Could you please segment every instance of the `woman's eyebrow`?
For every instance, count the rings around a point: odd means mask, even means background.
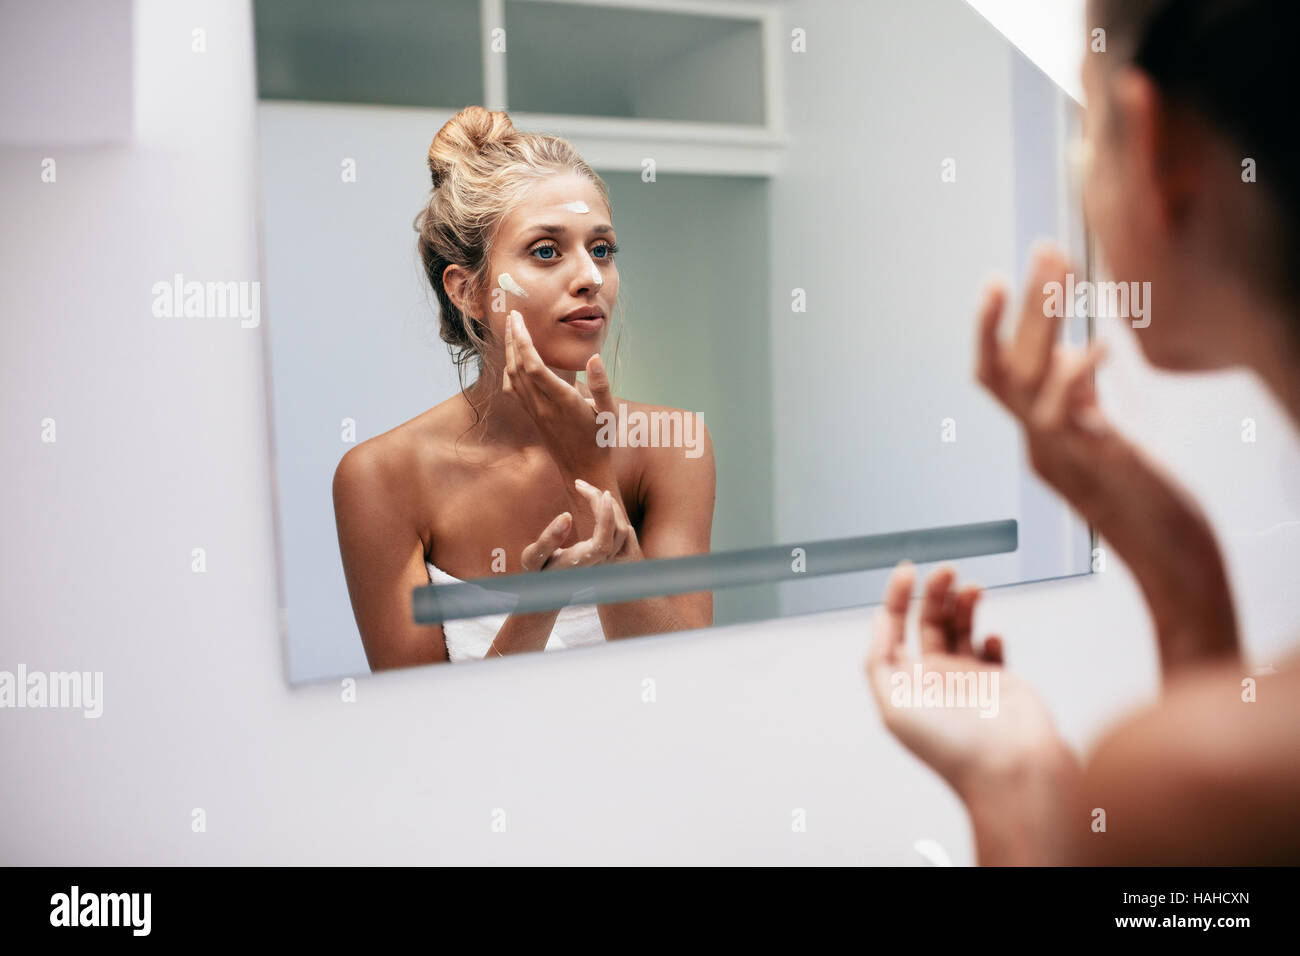
[[[566,226],[555,224],[535,224],[524,230],[524,234],[540,231],[555,233],[564,233],[568,231]],[[610,233],[614,231],[611,225],[602,223],[591,227],[590,232],[594,234]]]

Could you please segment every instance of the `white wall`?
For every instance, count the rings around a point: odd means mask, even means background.
[[[1,668],[103,670],[106,708],[98,721],[60,710],[1,710],[0,862],[16,864],[554,862],[914,862],[913,839],[938,838],[959,863],[971,860],[965,819],[953,797],[882,732],[859,675],[868,611],[859,609],[713,633],[644,639],[618,648],[392,674],[361,680],[355,705],[327,684],[289,690],[278,640],[260,335],[229,320],[153,320],[149,286],[176,271],[211,279],[255,276],[254,103],[248,9],[240,4],[139,2],[137,141],[132,147],[59,149],[59,183],[39,184],[40,148],[0,150],[0,196],[8,213],[0,289],[8,341],[2,353],[4,534],[0,539]],[[1174,464],[1207,502],[1228,542],[1257,656],[1267,662],[1298,617],[1288,606],[1297,550],[1294,533],[1258,531],[1297,518],[1300,502],[1285,486],[1300,459],[1294,439],[1256,387],[1236,376],[1174,383],[1141,370],[1122,352],[1101,384],[1114,413]],[[1010,661],[1047,695],[1069,737],[1083,740],[1121,708],[1154,689],[1154,662],[1141,609],[1124,571],[991,593],[983,623],[1007,636]],[[190,53],[190,29],[208,27],[208,54]],[[208,573],[190,573],[190,548],[207,547]],[[1256,417],[1260,441],[1242,446],[1238,424]],[[58,444],[39,442],[40,420],[58,419]],[[808,810],[808,833],[791,833],[793,807]],[[207,833],[190,832],[191,808],[208,811]],[[658,703],[641,703],[643,677],[657,680]],[[507,809],[507,833],[489,831],[494,807]]]
[[[1017,551],[959,560],[960,571],[989,587],[1087,572],[1090,543],[1086,525],[1074,520],[1028,469],[1016,425],[972,377],[973,312],[979,288],[991,273],[1015,277],[1034,238],[1046,235],[1081,253],[1058,216],[1057,188],[1065,173],[1064,112],[1074,104],[976,12],[953,0],[853,3],[795,0],[781,6],[787,24],[807,31],[807,52],[783,57],[789,147],[772,185],[771,280],[777,542],[790,542],[1014,519],[1020,531]],[[844,595],[879,594],[889,573],[884,570],[782,583],[782,610],[796,614],[857,603]],[[792,315],[791,296],[796,287],[807,294],[807,311]]]
[[[19,0],[0,0],[0,118],[0,144],[105,144],[130,142],[132,129],[132,57],[130,16],[131,0],[45,0],[40,4]],[[50,55],[55,50],[77,50],[77,56]]]

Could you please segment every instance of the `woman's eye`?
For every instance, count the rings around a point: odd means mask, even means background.
[[[591,248],[591,252],[594,258],[603,260],[612,258],[618,250],[617,244],[602,242]],[[543,261],[551,261],[559,256],[559,249],[554,245],[544,245],[533,248],[529,254]]]

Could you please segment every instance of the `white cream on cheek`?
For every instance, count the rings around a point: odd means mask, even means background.
[[[527,297],[528,293],[517,283],[509,273],[503,273],[498,276],[497,281],[500,288],[507,292],[515,294],[523,297]]]

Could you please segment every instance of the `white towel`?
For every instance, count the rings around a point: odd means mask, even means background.
[[[508,615],[496,614],[479,617],[446,621],[442,623],[449,659],[453,662],[487,657],[493,641]],[[551,651],[602,643],[606,640],[596,606],[592,604],[568,606],[560,610],[545,649]],[[431,584],[466,583],[426,561]]]

